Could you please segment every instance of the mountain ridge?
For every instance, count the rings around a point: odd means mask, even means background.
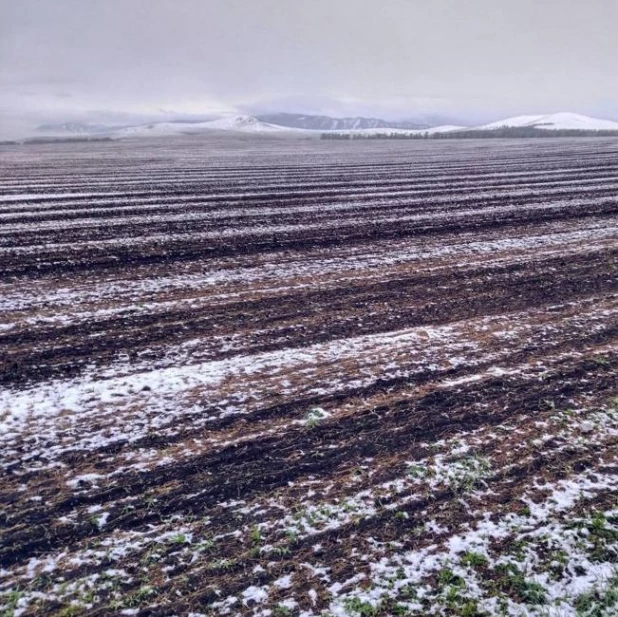
[[[517,116],[475,127],[480,130],[490,130],[504,128],[522,128],[526,127],[547,130],[618,130],[618,122],[603,119],[595,118],[571,112],[558,112],[558,113],[542,115],[531,115]]]
[[[277,114],[262,114],[255,116],[236,114],[227,114],[208,120],[163,121],[138,124],[109,126],[98,124],[67,122],[55,125],[49,124],[38,126],[38,132],[61,138],[92,136],[118,138],[207,133],[213,131],[259,134],[300,135],[309,136],[323,134],[362,136],[419,136],[453,132],[460,133],[479,131],[497,131],[501,129],[535,129],[563,131],[618,131],[618,122],[586,116],[570,112],[560,112],[553,114],[524,115],[512,117],[478,126],[466,126],[447,124],[420,127],[412,121],[390,122],[377,118],[359,116],[355,117],[335,118],[328,116],[283,113]],[[279,125],[275,120],[288,123]]]
[[[334,117],[326,115],[298,114],[286,112],[278,112],[280,113],[260,114],[254,115],[258,120],[275,125],[308,130],[347,130],[400,128],[414,130],[418,129],[429,128],[430,125],[409,120],[389,121],[380,118],[363,116]]]

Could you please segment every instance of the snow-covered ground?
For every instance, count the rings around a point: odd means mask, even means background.
[[[519,116],[508,118],[477,127],[480,129],[497,129],[507,127],[528,127],[549,130],[576,130],[599,131],[618,131],[618,122],[596,118],[574,113],[563,112],[546,115],[531,115]]]
[[[18,147],[1,153],[0,216],[0,613],[14,617],[112,615],[299,617],[614,617],[618,603],[618,287],[616,283],[618,239],[616,139],[359,142],[352,148],[341,142],[220,138],[211,141],[171,135],[169,140],[121,140],[91,144]]]

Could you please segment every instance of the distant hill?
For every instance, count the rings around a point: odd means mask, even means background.
[[[261,121],[254,117],[243,115],[227,115],[217,119],[205,122],[164,122],[126,127],[113,133],[117,137],[158,136],[178,134],[195,134],[212,131],[225,131],[247,133],[285,133],[291,131],[288,128],[274,125]]]
[[[321,136],[324,139],[370,138],[381,139],[415,139],[432,138],[439,139],[470,138],[516,138],[578,136],[582,137],[593,136],[609,136],[618,135],[618,122],[596,118],[568,112],[546,115],[526,115],[513,117],[474,127],[469,127],[452,125],[434,126],[428,129],[408,130],[393,128],[373,128],[324,131]]]
[[[507,128],[523,128],[523,127],[547,130],[569,130],[592,131],[608,131],[618,130],[618,122],[595,118],[579,114],[567,112],[562,112],[558,113],[545,115],[529,115],[513,117],[483,125],[475,128],[479,130],[489,130]]]
[[[277,113],[254,116],[233,114],[227,114],[207,120],[179,120],[118,126],[74,123],[48,124],[39,126],[37,139],[94,138],[118,138],[177,135],[197,135],[223,131],[240,133],[333,138],[413,138],[520,137],[579,135],[603,135],[618,131],[618,122],[590,117],[573,113],[562,112],[554,114],[517,116],[474,127],[445,123],[422,125],[412,121],[389,122],[378,118],[366,117],[356,117],[334,118],[329,116]]]
[[[392,122],[377,118],[361,116],[338,118],[322,115],[313,115],[286,113],[272,113],[255,116],[260,121],[281,126],[300,129],[321,131],[332,130],[387,129],[418,129],[429,128],[430,125],[411,121],[402,121]]]

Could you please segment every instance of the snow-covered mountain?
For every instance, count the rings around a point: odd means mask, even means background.
[[[376,129],[421,129],[431,125],[412,121],[387,121],[379,118],[358,116],[352,117],[334,117],[323,115],[297,114],[291,113],[271,113],[256,116],[260,121],[286,127],[320,131],[347,130]]]
[[[362,126],[366,124],[373,124],[368,120],[374,120],[378,123],[377,119],[355,118],[341,119],[344,126],[350,124],[350,128],[329,129],[321,128],[302,128],[278,125],[253,116],[239,115],[227,115],[211,121],[195,123],[179,122],[166,122],[126,127],[112,132],[112,136],[120,137],[154,136],[205,133],[211,131],[224,131],[260,134],[293,134],[309,136],[318,136],[322,133],[345,134],[362,136],[379,135],[415,135],[441,133],[465,129],[466,127],[450,125],[422,128],[407,128],[384,126]],[[323,125],[319,123],[312,125],[317,127]]]
[[[225,131],[245,133],[274,133],[287,132],[293,130],[263,122],[252,116],[238,115],[229,115],[205,122],[165,122],[127,127],[113,132],[113,136],[120,137],[157,136],[170,135],[193,134],[215,131]]]
[[[618,130],[618,122],[595,118],[579,114],[566,112],[545,115],[530,115],[518,116],[494,122],[474,128],[484,130],[489,130],[505,128],[519,128],[524,127],[548,130],[582,130],[593,131]]]
[[[289,130],[289,128],[263,121],[253,116],[241,115],[234,115],[232,116],[225,116],[213,121],[207,122],[200,125],[202,129],[211,130],[225,130],[245,132],[279,132]]]
[[[174,121],[154,122],[124,126],[113,126],[66,123],[51,125],[43,125],[38,127],[38,131],[51,135],[62,137],[103,136],[117,138],[159,136],[206,133],[213,131],[223,131],[245,133],[285,133],[304,132],[296,129],[276,125],[261,121],[253,116],[229,114],[211,120],[203,121]]]
[[[519,129],[530,128],[548,130],[618,131],[618,122],[594,118],[578,114],[565,112],[547,115],[529,115],[517,116],[475,127],[468,127],[452,124],[444,124],[428,127],[406,126],[407,122],[391,123],[375,118],[332,118],[325,116],[303,116],[296,114],[275,114],[257,117],[248,115],[228,114],[213,118],[204,118],[197,120],[179,120],[155,122],[118,126],[95,124],[66,123],[40,126],[38,131],[54,138],[99,137],[124,138],[136,137],[207,134],[226,131],[231,133],[310,136],[319,136],[323,133],[345,136],[406,136],[429,135],[480,130]],[[287,122],[286,126],[273,121]]]

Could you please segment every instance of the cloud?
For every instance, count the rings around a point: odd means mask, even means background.
[[[280,104],[287,109],[344,115],[369,114],[390,117],[432,112],[487,119],[513,113],[542,113],[566,109],[618,118],[618,82],[615,78],[615,59],[618,55],[615,25],[618,21],[618,2],[611,0],[499,0],[312,0],[306,3],[283,0],[37,0],[0,0],[0,108],[55,113],[102,109],[147,114],[162,108],[194,113]]]

